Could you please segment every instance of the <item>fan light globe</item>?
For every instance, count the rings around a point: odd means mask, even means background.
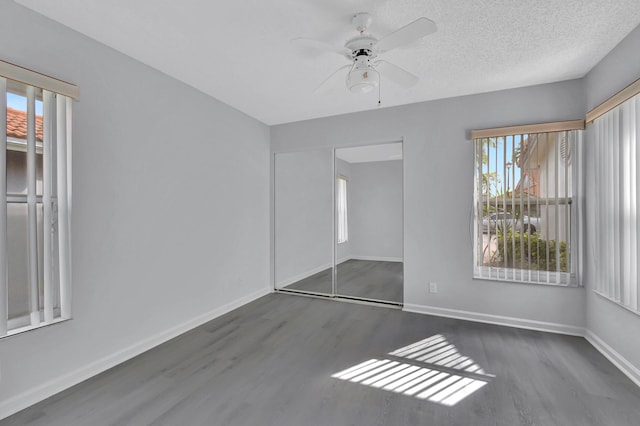
[[[379,75],[377,71],[372,69],[363,72],[361,71],[355,70],[349,73],[347,80],[347,85],[349,89],[352,93],[367,93],[378,87],[379,83]]]
[[[356,63],[356,66],[348,73],[346,82],[348,89],[353,93],[367,93],[373,90],[379,86],[379,73],[368,63]]]

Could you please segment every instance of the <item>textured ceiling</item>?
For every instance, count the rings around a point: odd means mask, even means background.
[[[412,89],[402,89],[381,78],[382,106],[386,107],[435,99],[544,83],[582,77],[640,22],[639,0],[467,0],[155,0],[15,0],[21,4],[91,37],[202,91],[269,125],[377,108],[377,93],[354,95],[344,89],[321,95],[313,94],[314,89],[337,68],[347,63],[345,59],[329,52],[300,52],[289,41],[297,37],[315,38],[339,46],[356,34],[350,23],[352,13],[366,11],[373,15],[372,33],[378,38],[424,15],[437,23],[439,31],[407,47],[386,53],[383,58],[419,76],[421,81]]]

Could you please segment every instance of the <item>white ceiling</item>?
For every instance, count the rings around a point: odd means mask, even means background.
[[[402,151],[402,145],[401,141],[396,143],[391,143],[353,147],[336,149],[336,157],[350,163],[358,163],[397,160],[401,160],[403,158]]]
[[[347,62],[344,58],[332,53],[300,52],[289,41],[297,37],[315,38],[339,46],[356,34],[349,22],[354,12],[367,11],[373,15],[372,33],[378,38],[424,15],[438,23],[438,32],[406,48],[387,52],[383,58],[419,76],[422,81],[407,91],[381,81],[383,107],[570,79],[582,77],[640,22],[639,0],[456,0],[109,0],[15,0],[22,4],[194,87],[269,125],[372,109],[376,108],[378,94],[352,95],[346,89],[327,95],[314,95],[313,90],[332,72]]]

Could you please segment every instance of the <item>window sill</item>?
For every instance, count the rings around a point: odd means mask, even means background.
[[[18,335],[27,332],[36,330],[64,322],[68,321],[72,318],[65,318],[57,317],[52,322],[48,323],[43,323],[36,325],[29,325],[18,327],[8,330],[6,335],[0,337],[0,339]]]
[[[580,286],[574,273],[562,272],[535,271],[490,267],[476,267],[474,270],[473,279],[478,280],[503,282],[517,284],[542,285],[556,287],[567,287],[576,288]]]

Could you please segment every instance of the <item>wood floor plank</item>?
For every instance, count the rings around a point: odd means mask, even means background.
[[[585,340],[579,338],[403,312],[398,310],[273,293],[197,328],[89,380],[1,421],[0,426],[205,425],[430,425],[613,426],[638,426],[640,417],[640,390]],[[372,359],[382,363],[377,372],[366,365],[353,377],[335,375]],[[412,344],[412,350],[395,352]]]

